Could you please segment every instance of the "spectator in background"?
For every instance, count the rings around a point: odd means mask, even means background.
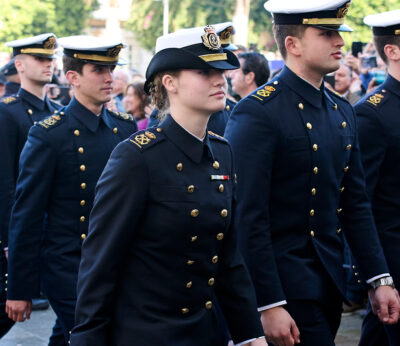
[[[342,62],[339,68],[334,75],[335,79],[335,83],[334,87],[335,91],[340,94],[349,101],[349,103],[353,105],[360,99],[360,95],[356,93],[352,93],[350,89],[355,78],[354,77],[352,69],[348,66],[343,63]]]
[[[124,91],[125,91],[130,79],[130,75],[128,71],[120,69],[113,72],[113,98],[116,102],[116,111],[119,112],[125,112],[125,110],[122,104],[122,102],[124,95]]]
[[[125,91],[125,95],[122,102],[124,108],[126,112],[133,115],[137,122],[138,130],[146,129],[150,114],[146,114],[146,107],[150,104],[150,100],[149,96],[145,93],[144,88],[144,83],[133,83],[128,85]]]
[[[6,86],[6,79],[4,75],[4,74],[1,73],[0,76],[0,99],[5,94]]]
[[[267,60],[262,54],[255,52],[246,52],[238,55],[239,60],[241,68],[231,71],[230,75],[232,87],[232,90],[242,98],[243,98],[249,94],[257,88],[264,84],[268,81],[270,73],[269,65]]]

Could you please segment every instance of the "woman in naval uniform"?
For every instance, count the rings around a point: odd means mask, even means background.
[[[225,108],[226,84],[223,71],[239,68],[239,62],[233,53],[222,48],[213,26],[161,36],[157,41],[156,52],[147,70],[145,87],[160,111],[167,113],[159,126],[137,132],[115,149],[98,183],[94,206],[91,216],[88,236],[83,245],[78,284],[78,299],[76,311],[76,325],[71,334],[71,345],[124,346],[221,346],[226,344],[221,334],[216,306],[217,299],[228,325],[232,339],[238,345],[266,345],[257,309],[253,288],[242,258],[238,251],[236,232],[232,227],[235,177],[230,146],[225,139],[206,130],[210,114]]]

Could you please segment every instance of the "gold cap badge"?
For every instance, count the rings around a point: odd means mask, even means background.
[[[205,33],[202,37],[203,44],[208,48],[212,50],[218,50],[221,48],[221,44],[218,36],[215,31],[215,27],[208,25],[204,28]]]

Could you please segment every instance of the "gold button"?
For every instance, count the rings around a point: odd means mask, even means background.
[[[342,188],[341,186],[340,191],[342,194],[345,189],[344,187],[343,187]]]
[[[81,165],[80,168],[81,171],[85,171],[86,168],[85,165]]]
[[[34,121],[34,125],[37,124],[37,121]]]
[[[181,309],[182,313],[182,314],[186,314],[189,313],[189,309],[187,308],[183,308]]]
[[[83,147],[79,147],[78,150],[79,153],[82,154],[84,153],[84,148]]]
[[[222,184],[220,184],[218,188],[219,192],[221,192],[221,194],[224,190],[224,185]]]
[[[384,89],[381,91],[384,93],[386,93],[386,90]]]
[[[222,240],[224,238],[224,234],[222,233],[218,233],[216,238],[218,239],[216,240]]]
[[[317,192],[316,188],[312,188],[311,190],[311,194],[314,196],[315,196]]]
[[[178,163],[176,167],[176,168],[178,171],[182,171],[183,169],[183,164],[182,163]]]
[[[274,81],[273,83],[274,85],[278,85],[280,83],[278,81]]]
[[[346,128],[347,124],[346,122],[342,122],[342,124],[341,125],[343,129]]]
[[[80,187],[81,185],[81,189],[86,189],[86,183],[81,183]]]
[[[318,167],[314,167],[313,169],[313,173],[316,174],[318,174],[318,170],[319,172]]]
[[[60,112],[60,115],[64,115],[65,113],[64,112]]]
[[[205,304],[205,308],[208,310],[212,309],[212,302],[211,301],[207,301]]]
[[[192,236],[191,238],[191,242],[195,242],[198,238],[198,236]]]
[[[192,281],[191,281],[186,284],[186,288],[191,288],[192,286]]]
[[[304,109],[304,105],[301,103],[299,103],[298,106],[300,110],[303,110]]]
[[[215,279],[214,278],[210,278],[208,281],[208,285],[211,286],[213,286],[215,282]]]
[[[216,264],[218,261],[218,256],[213,256],[212,261],[212,263]]]
[[[312,124],[308,122],[306,125],[307,127],[307,129],[311,130],[312,128]]]
[[[197,209],[193,209],[190,214],[192,217],[197,217],[199,214],[199,210]]]
[[[349,168],[349,166],[347,166],[344,168],[344,172],[348,172]]]
[[[316,210],[312,209],[310,211],[310,216],[314,216],[315,215],[315,211]]]
[[[80,203],[81,206],[83,206],[87,203],[86,202],[85,200],[81,200]]]
[[[338,208],[340,209],[337,209],[337,213],[340,214],[341,213],[343,209],[342,208]]]
[[[318,150],[318,145],[316,144],[313,145],[313,150],[316,151]]]
[[[352,269],[356,269],[356,266],[354,265],[353,264]]]
[[[190,187],[189,185],[187,189],[188,193],[193,193],[195,188],[194,185],[190,185]]]
[[[351,149],[352,147],[352,145],[350,144],[346,146],[346,149],[347,151]]]
[[[341,233],[341,229],[339,229],[341,228],[337,229],[337,234],[339,235]]]
[[[113,128],[113,132],[115,135],[118,131],[118,129],[117,128]]]
[[[28,109],[28,112],[31,116],[33,113],[32,109]]]
[[[220,166],[218,161],[215,161],[213,164],[213,168],[215,169],[219,169]]]
[[[228,104],[226,107],[227,112],[228,111],[230,110],[230,106]]]
[[[84,222],[85,220],[85,216],[81,216],[80,218],[80,222]]]
[[[357,283],[361,284],[361,280],[357,280]]]
[[[336,110],[338,109],[338,105],[336,104],[334,104],[333,109]]]
[[[315,235],[315,233],[312,229],[310,233],[311,237],[314,237]]]
[[[220,214],[221,214],[222,217],[225,218],[228,216],[228,210],[227,209],[223,209]]]
[[[156,131],[160,133],[161,131],[162,133],[162,128],[157,128]]]
[[[81,239],[84,240],[86,239],[86,234],[82,233],[81,235]]]
[[[359,273],[357,272],[354,273],[355,276],[359,276]]]
[[[193,260],[188,260],[187,262],[187,266],[188,264],[189,266],[194,264],[196,262]]]
[[[75,136],[79,136],[80,135],[80,131],[79,130],[75,130],[74,133]]]

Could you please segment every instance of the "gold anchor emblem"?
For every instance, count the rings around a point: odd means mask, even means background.
[[[143,145],[149,144],[148,143],[152,140],[144,134],[140,134],[140,135],[135,136],[135,140],[138,144]]]

